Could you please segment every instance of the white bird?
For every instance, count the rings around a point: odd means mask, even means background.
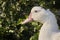
[[[29,16],[26,20],[21,23],[24,24],[33,20],[39,22],[43,24],[40,30],[39,31],[39,36],[38,40],[60,40],[60,31],[59,33],[60,29],[59,31],[57,21],[55,16],[50,10],[46,10],[43,8],[39,6],[36,6],[32,8]]]

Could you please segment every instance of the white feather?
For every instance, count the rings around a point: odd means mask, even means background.
[[[41,22],[43,25],[40,30],[39,37],[39,39],[37,40],[60,40],[60,31],[59,33],[60,29],[59,31],[57,21],[55,17],[55,16],[49,9],[45,10],[44,8],[40,7],[36,6],[38,7],[33,7],[31,11],[32,15],[32,18],[36,21]],[[35,10],[38,10],[36,11],[40,10],[40,12],[34,13]]]

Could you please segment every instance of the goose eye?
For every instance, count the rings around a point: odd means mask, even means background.
[[[38,12],[36,9],[35,12]]]

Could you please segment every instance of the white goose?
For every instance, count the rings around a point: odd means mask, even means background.
[[[55,16],[50,10],[46,10],[43,8],[39,6],[34,6],[36,7],[33,7],[29,16],[24,22],[21,23],[24,24],[28,22],[33,20],[39,22],[41,22],[43,24],[40,30],[39,37],[39,39],[37,40],[60,40],[60,31],[59,33],[60,29],[59,31],[57,21],[55,17]]]

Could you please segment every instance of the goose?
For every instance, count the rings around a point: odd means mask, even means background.
[[[39,35],[38,40],[60,40],[60,31],[58,27],[57,21],[55,16],[48,8],[47,10],[40,6],[36,6],[32,8],[30,13],[27,19],[20,24],[25,24],[34,20],[35,21],[39,22],[43,24],[40,30],[39,31]]]

